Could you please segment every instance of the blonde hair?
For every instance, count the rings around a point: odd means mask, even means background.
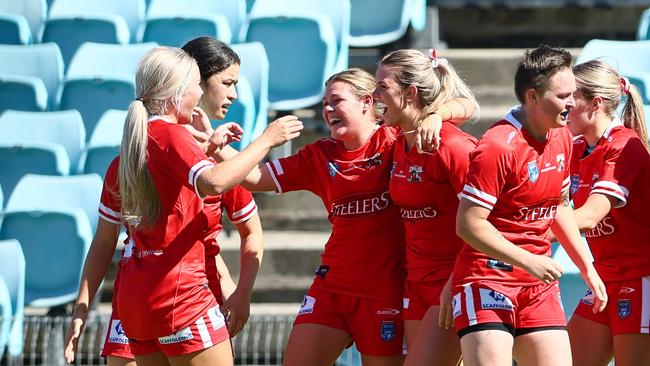
[[[420,116],[425,116],[436,110],[439,106],[456,98],[465,98],[475,105],[475,109],[478,114],[479,106],[474,95],[447,60],[438,58],[433,64],[430,57],[415,49],[402,49],[391,52],[382,58],[379,65],[388,68],[396,82],[404,89],[411,85],[415,86],[418,90],[418,97],[423,107]]]
[[[120,151],[119,178],[122,218],[129,226],[143,228],[152,226],[158,218],[160,210],[160,199],[147,165],[148,121],[150,115],[165,115],[168,111],[168,103],[172,103],[174,110],[178,111],[182,97],[190,82],[190,73],[196,63],[192,57],[180,49],[169,47],[158,47],[149,51],[138,63],[135,77],[137,98],[130,103],[123,131],[123,136]]]
[[[623,108],[622,115],[622,119],[625,126],[635,131],[648,149],[648,138],[643,107],[642,99],[636,87],[630,84],[628,90],[625,90],[625,86],[621,77],[612,66],[605,62],[600,60],[593,60],[574,66],[573,71],[576,80],[577,90],[585,99],[590,100],[598,96],[602,98],[606,112],[612,119],[621,101],[621,97],[628,96]]]
[[[359,100],[367,96],[371,97],[376,87],[374,76],[365,70],[358,68],[351,68],[334,74],[325,82],[325,86],[327,87],[335,82],[342,82],[350,85],[354,96]],[[383,115],[383,110],[373,103],[373,110],[376,121],[381,119]]]

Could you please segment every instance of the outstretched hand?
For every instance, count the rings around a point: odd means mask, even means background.
[[[221,149],[226,145],[232,142],[240,141],[242,136],[244,132],[242,128],[235,122],[227,122],[217,127],[211,135],[208,140],[208,146],[206,154],[209,156],[215,152]]]
[[[268,143],[272,147],[280,146],[290,140],[299,136],[303,126],[302,122],[294,115],[287,115],[277,119],[268,125],[260,138],[264,138]]]

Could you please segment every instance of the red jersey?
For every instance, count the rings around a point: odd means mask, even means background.
[[[618,202],[594,229],[584,232],[594,258],[594,264],[600,276],[606,281],[617,281],[648,276],[650,272],[650,226],[646,221],[647,209],[650,204],[650,156],[635,131],[624,127],[618,122],[613,122],[605,132],[591,153],[587,151],[588,146],[586,140],[580,136],[574,140],[574,153],[571,163],[571,193],[576,208],[582,206],[590,194],[599,193],[615,198]]]
[[[308,190],[319,196],[327,209],[332,232],[322,255],[322,265],[318,268],[313,286],[335,292],[371,298],[401,301],[403,278],[404,231],[398,208],[392,202],[388,192],[396,130],[388,127],[378,127],[363,147],[350,151],[346,150],[342,142],[332,139],[322,139],[306,146],[295,155],[267,163],[267,167],[276,184],[278,193],[299,190]]]
[[[549,130],[546,141],[540,142],[535,140],[511,113],[498,122],[485,133],[478,146],[470,155],[470,167],[461,197],[490,210],[488,220],[506,239],[532,253],[539,255],[550,255],[549,232],[563,192],[569,189],[569,166],[572,144],[572,136],[568,128],[557,128]],[[540,281],[523,269],[490,257],[466,244],[461,251],[454,272],[454,284],[485,281],[506,281],[513,286],[536,284]]]
[[[418,153],[416,148],[407,149],[405,136],[400,136],[396,142],[390,186],[390,194],[395,204],[399,207],[406,231],[406,258],[407,278],[412,281],[433,281],[448,278],[452,272],[455,260],[464,242],[456,235],[455,224],[458,205],[458,196],[462,190],[469,165],[469,153],[477,146],[477,140],[449,123],[443,123],[441,133],[441,144],[438,150],[431,153]]]
[[[121,269],[120,289],[117,296],[117,305],[125,332],[133,339],[149,339],[169,335],[189,325],[216,303],[209,289],[205,271],[205,257],[203,240],[208,227],[196,186],[198,178],[203,171],[214,166],[200,149],[191,135],[183,126],[158,119],[148,122],[147,165],[160,199],[160,211],[158,219],[151,228],[130,231],[134,246],[130,257],[124,257]]]
[[[208,279],[210,288],[216,296],[221,294],[221,289],[218,274],[214,257],[219,254],[220,249],[216,239],[223,226],[221,223],[223,208],[227,211],[229,220],[234,224],[242,223],[248,220],[257,213],[257,207],[255,202],[251,193],[238,185],[231,190],[221,195],[207,197],[204,201],[204,212],[208,221],[208,231],[205,238],[206,274]],[[221,303],[221,299],[216,300]]]

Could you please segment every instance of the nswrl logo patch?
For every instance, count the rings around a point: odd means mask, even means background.
[[[625,319],[629,317],[631,313],[631,304],[629,299],[619,299],[618,302],[618,315],[620,319]]]
[[[534,183],[538,180],[539,176],[539,171],[538,166],[536,161],[531,161],[527,163],[527,168],[529,179],[532,183]]]
[[[396,334],[396,326],[394,321],[382,321],[380,328],[380,335],[381,339],[387,342],[392,340],[395,338]]]

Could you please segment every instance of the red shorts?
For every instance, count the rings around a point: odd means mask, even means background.
[[[566,321],[562,306],[558,283],[546,284],[542,283],[530,286],[509,286],[505,284],[492,282],[469,283],[468,285],[454,287],[452,300],[454,321],[459,337],[472,332],[491,329],[505,330],[516,336],[542,330],[557,329],[566,329]]]
[[[117,317],[117,313],[115,308],[111,314],[109,325],[102,349],[101,354],[102,357],[112,356],[125,358],[133,360],[134,358],[129,345],[129,341],[122,328],[121,322]]]
[[[403,334],[403,323],[399,300],[393,302],[335,293],[320,288],[310,288],[304,299],[294,324],[319,324],[342,330],[350,334],[360,353],[371,356],[402,356]]]
[[[436,305],[440,305],[440,294],[447,280],[430,281],[414,281],[406,280],[404,285],[403,316],[404,320],[422,320],[429,307]]]
[[[134,355],[147,355],[159,351],[168,356],[177,356],[184,355],[199,351],[220,343],[229,340],[229,336],[224,318],[218,306],[209,308],[207,312],[190,325],[168,336],[145,340],[139,340],[129,339],[129,343],[131,350]]]
[[[606,283],[608,302],[606,307],[602,312],[595,314],[592,311],[594,299],[592,292],[588,290],[586,294],[579,303],[574,313],[582,317],[610,327],[612,335],[627,334],[648,334],[650,323],[650,276],[630,280],[611,282]]]

